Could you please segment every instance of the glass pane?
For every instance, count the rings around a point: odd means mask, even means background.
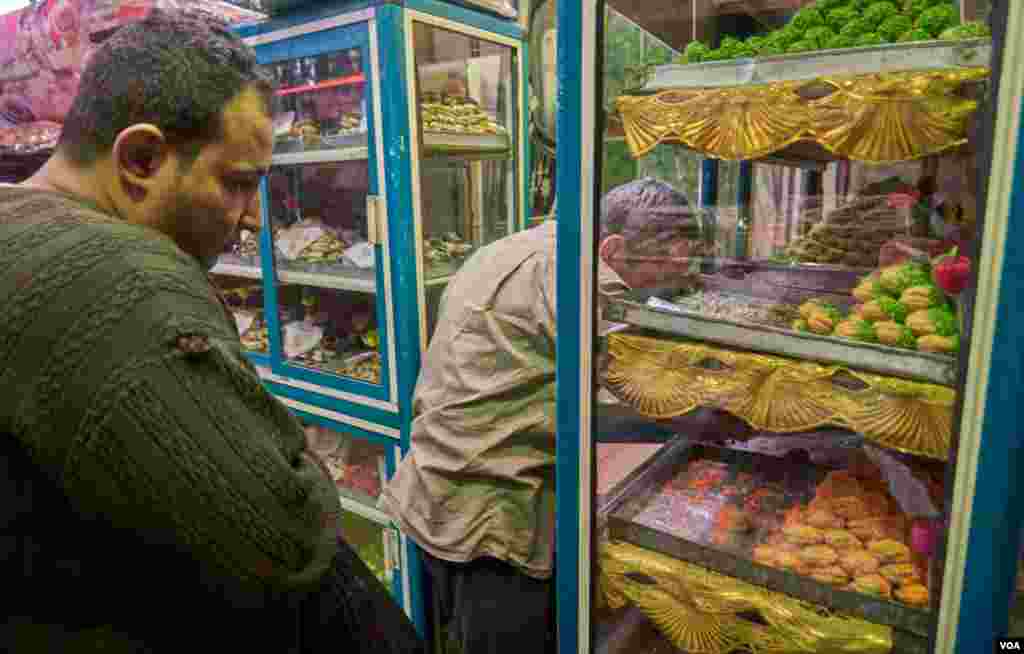
[[[287,361],[300,366],[376,384],[380,383],[380,337],[377,324],[376,249],[368,240],[367,203],[369,180],[367,159],[349,161],[273,167],[268,182],[270,202],[269,212],[278,282],[284,356]]]
[[[389,529],[358,514],[342,510],[340,530],[344,537],[347,544],[352,547],[381,583],[394,595],[394,589],[391,583],[384,541],[385,535]]]
[[[366,89],[362,51],[359,47],[312,57],[296,58],[264,66],[275,82],[274,118],[275,140],[275,154],[350,147],[366,145],[367,124]]]
[[[375,506],[382,487],[382,480],[387,478],[386,470],[387,448],[388,447],[313,423],[304,423],[307,439],[313,449],[325,462],[338,488],[342,495],[371,506]]]
[[[371,294],[294,284],[280,286],[278,294],[281,316],[283,353],[286,361],[298,366],[374,384],[381,384],[379,349],[380,343],[374,303],[375,296]]]
[[[417,22],[414,26],[414,37],[421,138],[423,157],[420,166],[421,213],[423,221],[423,253],[426,283],[442,282],[455,272],[474,250],[509,233],[518,206],[515,157],[518,90],[514,81],[518,65],[515,51],[510,47]]]
[[[828,653],[831,637],[864,652],[891,633],[898,651],[924,651],[941,590],[942,561],[936,554],[950,507],[946,506],[947,461],[955,440],[956,379],[965,299],[973,290],[960,287],[961,260],[935,260],[953,249],[971,253],[978,239],[976,129],[986,95],[987,55],[967,62],[954,54],[965,46],[938,36],[961,21],[949,3],[872,3],[860,21],[839,2],[772,3],[701,3],[694,21],[673,30],[639,2],[628,16],[609,10],[604,23],[604,107],[611,112],[604,141],[595,253],[631,287],[620,295],[594,300],[604,311],[598,339],[594,503],[598,533],[594,572],[594,651],[636,652],[797,650]],[[938,103],[966,118],[942,136],[926,128]],[[939,67],[953,87],[909,97]],[[883,107],[882,95],[908,93],[898,117]],[[987,3],[962,3],[965,18],[984,17]],[[677,36],[665,45],[644,30]]]
[[[242,347],[251,353],[269,354],[269,336],[264,317],[263,289],[261,284],[250,279],[214,274],[213,279],[235,320],[241,339]]]

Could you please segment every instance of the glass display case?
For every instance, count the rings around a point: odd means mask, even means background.
[[[560,4],[560,23],[559,215],[582,215],[581,225],[559,223],[559,430],[559,481],[558,570],[573,582],[560,582],[560,652],[971,652],[991,649],[992,631],[977,624],[979,602],[1005,615],[1007,605],[960,592],[987,593],[980,570],[999,569],[999,599],[1014,552],[992,553],[1019,538],[1020,510],[1005,511],[1006,524],[992,524],[981,501],[1017,491],[1005,456],[1015,449],[1014,422],[999,422],[1004,394],[980,414],[979,384],[1016,368],[978,355],[995,347],[991,328],[997,281],[1015,278],[993,258],[1004,246],[1010,209],[994,200],[1018,183],[1019,154],[990,161],[997,125],[1015,124],[993,85],[1000,60],[1019,46],[996,39],[967,3],[871,3],[862,13],[845,2],[701,3],[693,26],[671,46],[681,54],[674,63],[650,67],[632,84],[597,84],[579,72],[622,57],[613,22],[594,20],[602,3]],[[657,158],[656,166],[610,165],[609,128],[617,123],[632,159]],[[1007,20],[1007,7],[993,3],[992,24]],[[1012,336],[1001,342],[1007,357],[1018,357]],[[622,287],[608,284],[608,268],[622,277]],[[627,19],[645,25],[640,6]],[[568,338],[579,351],[562,356]],[[601,87],[617,93],[602,102]],[[621,179],[605,185],[609,170]]]
[[[399,448],[407,445],[420,356],[451,275],[479,248],[521,228],[525,206],[523,122],[527,113],[523,80],[525,61],[519,2],[353,2],[338,0],[291,10],[262,22],[237,27],[273,84],[274,151],[271,168],[262,185],[258,205],[249,211],[260,220],[240,229],[211,272],[242,333],[246,350],[270,390],[303,417],[336,482],[346,515],[343,533],[393,590],[419,626],[425,626],[416,551],[375,505]]]
[[[509,38],[466,28],[436,17],[411,11],[405,16],[410,56],[409,98],[415,98],[410,109],[415,118],[413,165],[414,186],[413,201],[417,218],[420,266],[427,326],[436,322],[437,295],[428,288],[443,285],[475,250],[504,236],[520,227],[523,197],[519,127],[522,118],[520,43]]]

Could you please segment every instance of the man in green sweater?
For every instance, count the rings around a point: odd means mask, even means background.
[[[207,270],[252,203],[272,156],[271,87],[258,69],[253,52],[224,27],[184,16],[155,14],[141,23],[121,29],[96,52],[85,71],[54,155],[37,174],[20,186],[0,185],[0,574],[0,651],[9,652],[359,652],[374,648],[380,654],[423,651],[411,624],[338,535],[339,500],[333,484],[306,444],[299,422],[267,392],[241,350],[235,324],[207,278]]]

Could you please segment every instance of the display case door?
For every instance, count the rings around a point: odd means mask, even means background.
[[[1003,84],[987,126],[995,135],[991,156],[987,196],[980,248],[970,254],[976,302],[971,319],[969,354],[959,359],[954,433],[959,441],[950,441],[947,509],[951,524],[938,537],[946,543],[943,578],[925,629],[932,634],[926,649],[903,649],[892,640],[883,651],[928,651],[946,654],[1017,650],[997,641],[1006,634],[1021,528],[1020,437],[1020,312],[1013,309],[1021,276],[1012,245],[1018,242],[1024,185],[1024,159],[1019,144],[1023,134],[1019,106],[1023,82],[1019,72],[1007,70],[1019,62],[1024,43],[1018,38],[996,39],[993,70]],[[593,613],[600,599],[644,606],[633,613],[638,623],[651,620],[681,639],[696,632],[685,613],[695,600],[697,607],[717,606],[711,589],[736,589],[727,599],[749,608],[748,600],[769,584],[730,585],[721,580],[738,578],[745,566],[735,565],[731,574],[715,575],[707,571],[716,563],[708,556],[705,565],[667,566],[648,575],[636,571],[615,599],[600,583],[596,566],[595,453],[598,437],[597,344],[599,339],[595,273],[597,268],[596,238],[601,176],[599,69],[604,2],[558,0],[559,91],[557,200],[558,230],[558,388],[557,539],[558,637],[560,654],[581,654],[606,650],[596,645],[608,642]],[[1015,2],[993,3],[994,22],[1014,36],[1024,29],[1024,8]],[[714,651],[729,649],[718,616],[702,624]],[[689,596],[684,575],[700,589],[699,596]],[[644,652],[623,640],[618,642],[619,651]],[[671,586],[653,578],[659,574],[673,576]],[[662,558],[636,555],[644,566]],[[792,596],[789,588],[773,587],[774,591]],[[649,540],[649,551],[665,544]],[[695,549],[677,558],[696,557]]]
[[[455,12],[456,21],[443,16],[439,3],[416,1],[403,10],[410,142],[411,174],[421,341],[424,349],[435,324],[444,289],[461,264],[478,249],[522,228],[526,194],[526,141],[523,132],[526,110],[524,50],[518,29],[469,12]]]
[[[377,500],[383,486],[393,474],[400,455],[397,431],[373,426],[357,419],[301,402],[281,397],[282,402],[300,419],[306,432],[307,444],[323,461],[338,488],[343,515],[339,531],[408,614],[413,615],[409,567],[405,562],[405,540],[388,515],[377,509]]]
[[[266,284],[266,320],[273,373],[278,377],[325,389],[331,396],[389,411],[397,411],[393,303],[387,200],[382,188],[384,165],[380,127],[380,84],[377,32],[374,10],[366,10],[255,37],[257,57],[275,83],[275,149],[272,169],[263,187],[261,248],[263,275],[274,282]]]

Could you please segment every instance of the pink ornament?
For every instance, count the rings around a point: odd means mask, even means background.
[[[937,522],[929,520],[918,520],[913,523],[911,534],[911,545],[913,550],[917,553],[926,556],[930,556],[934,554],[937,545],[939,530]]]

